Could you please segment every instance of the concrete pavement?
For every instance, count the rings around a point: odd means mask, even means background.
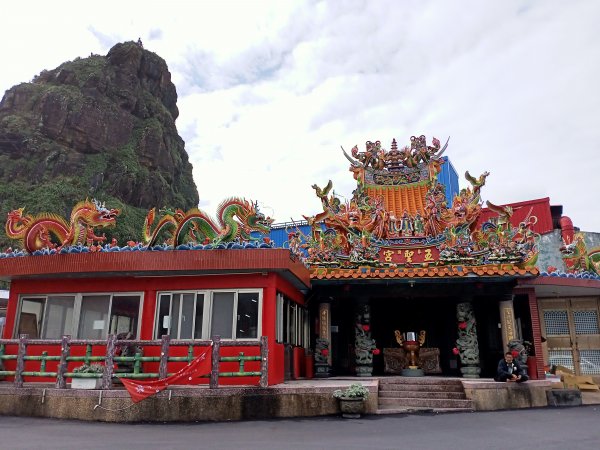
[[[35,449],[58,449],[65,450],[86,448],[102,450],[107,449],[259,449],[263,450],[326,449],[408,449],[412,450],[431,449],[490,450],[501,449],[588,450],[600,448],[600,406],[591,405],[573,408],[550,408],[432,415],[369,416],[361,419],[349,420],[337,417],[209,423],[163,424],[120,424],[12,417],[0,417],[0,449],[22,450]]]

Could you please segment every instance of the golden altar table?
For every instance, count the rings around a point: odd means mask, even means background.
[[[384,364],[384,373],[389,374],[401,374],[402,370],[408,368],[408,359],[403,348],[383,348]],[[420,366],[424,373],[429,374],[441,374],[442,372],[440,365],[439,358],[440,353],[439,348],[432,348],[422,347],[419,354]]]

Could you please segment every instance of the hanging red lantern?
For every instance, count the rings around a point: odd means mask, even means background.
[[[366,324],[362,326],[362,327],[365,332],[369,332],[370,330],[370,325]]]

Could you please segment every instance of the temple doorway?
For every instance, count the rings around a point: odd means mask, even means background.
[[[419,333],[423,329],[426,333],[424,348],[434,349],[438,353],[439,371],[429,375],[448,376],[460,376],[460,362],[453,352],[457,337],[456,307],[458,303],[470,301],[476,317],[480,357],[481,377],[489,378],[495,375],[497,363],[503,354],[499,304],[513,288],[509,283],[439,283],[433,282],[410,284],[406,283],[391,285],[360,285],[329,287],[314,293],[320,299],[326,299],[331,306],[331,327],[332,375],[341,376],[355,375],[355,334],[356,312],[360,305],[368,304],[370,317],[370,333],[380,354],[373,356],[373,376],[395,375],[385,371],[384,349],[400,349],[394,331]]]
[[[393,374],[385,371],[384,352],[389,357],[391,349],[401,348],[396,339],[395,331],[403,332],[414,332],[418,335],[420,331],[425,331],[425,341],[422,347],[434,350],[437,356],[439,370],[432,372],[440,375],[455,376],[459,375],[456,356],[451,353],[456,337],[456,299],[442,296],[429,298],[405,296],[393,299],[387,298],[374,298],[370,299],[371,312],[372,334],[381,352],[374,360],[374,373],[380,375]]]

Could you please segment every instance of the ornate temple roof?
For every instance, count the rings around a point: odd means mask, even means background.
[[[481,192],[489,172],[473,178],[467,170],[465,177],[470,186],[459,191],[449,205],[445,188],[437,178],[446,160],[442,156],[448,145],[434,138],[429,146],[425,136],[412,136],[409,144],[400,149],[394,139],[388,152],[379,141],[367,143],[363,152],[356,145],[349,154],[344,152],[357,185],[349,201],[333,194],[331,180],[322,189],[316,184],[312,186],[322,204],[323,212],[305,218],[310,227],[308,235],[293,224],[289,228],[287,246],[293,260],[305,264],[314,279],[481,277],[530,277],[538,275],[535,265],[538,256],[536,225],[540,223],[534,213],[535,205],[524,205],[518,210],[519,220],[514,221],[514,208],[486,203],[496,216],[492,221],[482,208]],[[50,274],[50,269],[63,273],[59,261],[81,260],[81,264],[91,270],[96,263],[100,272],[107,272],[103,265],[111,261],[119,261],[114,270],[155,271],[180,271],[256,270],[263,251],[276,251],[270,238],[259,236],[269,233],[273,220],[260,212],[257,203],[240,198],[229,198],[218,207],[216,220],[197,208],[186,211],[171,209],[149,211],[142,232],[142,242],[130,241],[123,248],[115,241],[108,243],[103,235],[96,235],[94,230],[112,226],[121,212],[96,201],[82,201],[74,207],[69,220],[50,213],[30,215],[22,208],[10,212],[5,229],[8,236],[21,242],[23,249],[0,254],[0,275],[28,276]],[[48,262],[18,261],[23,255],[48,255]],[[223,254],[231,255],[236,250],[235,259],[242,255],[252,255],[227,264],[219,262]],[[80,268],[74,264],[69,270],[79,274]],[[128,268],[117,265],[130,263],[140,265]],[[173,250],[192,250],[192,252],[173,252]]]
[[[351,200],[343,201],[332,193],[332,181],[323,188],[313,185],[324,212],[305,218],[312,228],[309,236],[297,228],[289,231],[289,248],[311,268],[311,278],[368,277],[377,278],[413,276],[426,277],[478,275],[493,276],[534,276],[538,274],[535,268],[538,236],[531,227],[538,222],[530,210],[518,224],[511,223],[512,209],[487,202],[490,211],[497,216],[493,221],[480,221],[482,210],[481,190],[489,173],[485,172],[478,177],[471,176],[467,170],[465,177],[470,186],[457,193],[449,205],[444,188],[437,176],[446,160],[442,156],[448,145],[448,141],[442,148],[439,140],[434,138],[429,146],[425,136],[411,136],[409,145],[399,149],[395,139],[389,151],[383,148],[380,141],[366,143],[364,152],[354,146],[349,154],[343,151],[357,185]],[[361,270],[369,266],[370,271]]]

